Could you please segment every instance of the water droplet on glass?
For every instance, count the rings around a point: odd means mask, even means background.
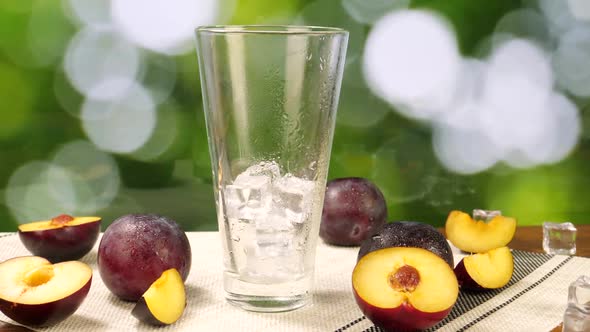
[[[311,170],[316,170],[317,166],[317,161],[313,161],[309,164],[308,168]]]

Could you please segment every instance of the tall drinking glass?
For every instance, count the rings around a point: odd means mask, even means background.
[[[210,154],[212,164],[218,224],[223,243],[224,285],[228,301],[247,310],[270,312],[292,310],[310,302],[316,249],[339,94],[348,38],[348,32],[334,28],[291,26],[211,26],[197,28],[196,34],[201,83]]]

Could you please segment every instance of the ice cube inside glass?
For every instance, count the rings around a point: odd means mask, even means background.
[[[543,223],[543,248],[546,253],[556,255],[576,255],[576,238],[577,228],[570,222],[555,222],[547,221]]]

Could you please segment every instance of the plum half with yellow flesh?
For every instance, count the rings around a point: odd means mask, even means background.
[[[388,331],[410,331],[428,328],[436,324],[447,316],[457,300],[459,291],[456,276],[447,262],[435,254],[425,249],[409,247],[390,247],[370,252],[360,259],[353,270],[352,279],[353,292],[357,303],[362,312],[376,325]]]
[[[77,261],[70,261],[53,264],[44,258],[36,256],[23,256],[10,259],[0,263],[0,310],[7,316],[20,324],[32,326],[47,326],[55,324],[72,315],[82,303],[89,291],[92,279],[92,270],[87,264]]]
[[[186,297],[184,285],[181,275],[176,269],[168,269],[154,282],[142,296],[132,311],[132,315],[142,321],[154,325],[168,325],[174,323],[181,317],[186,305]]]
[[[45,258],[52,262],[57,262],[80,259],[92,249],[98,238],[100,232],[101,222],[101,217],[75,217],[63,214],[48,220],[34,222],[20,225],[18,228],[18,234],[21,241],[26,248],[34,255],[40,256]]]

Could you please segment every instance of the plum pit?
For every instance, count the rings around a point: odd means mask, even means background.
[[[51,219],[50,224],[50,225],[61,226],[66,224],[74,219],[75,218],[70,215],[64,214],[61,214]]]
[[[410,292],[414,291],[417,286],[420,282],[420,275],[417,269],[409,265],[403,265],[395,271],[389,274],[388,278],[388,282],[391,287],[396,290],[402,292]]]

